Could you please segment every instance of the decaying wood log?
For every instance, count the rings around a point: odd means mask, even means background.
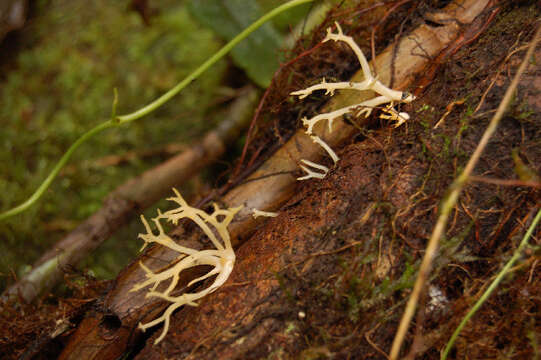
[[[166,304],[152,299],[145,299],[145,291],[127,294],[133,285],[141,281],[145,275],[138,263],[142,261],[150,268],[155,269],[166,265],[178,255],[162,247],[154,247],[145,252],[138,260],[133,262],[117,277],[114,288],[106,297],[99,308],[81,323],[62,354],[61,359],[112,359],[120,357],[127,348],[142,341],[141,334],[136,330],[138,322],[151,320],[164,309]],[[304,134],[304,130],[299,130],[293,137],[255,172],[248,180],[225,195],[221,201],[227,206],[245,205],[230,226],[233,247],[237,247],[247,239],[257,226],[263,224],[265,220],[254,219],[250,213],[253,208],[269,211],[278,211],[294,193],[297,184],[295,175],[300,158],[315,161],[323,155],[323,150]],[[379,81],[389,84],[392,69],[394,69],[395,88],[405,88],[411,84],[413,79],[424,67],[459,35],[486,7],[489,1],[467,0],[453,2],[438,14],[433,16],[434,21],[441,19],[441,26],[422,25],[399,41],[395,46],[391,46],[375,59]],[[316,131],[323,140],[332,147],[336,147],[352,136],[357,130],[341,120],[335,121],[333,132],[329,133],[325,125],[316,126]],[[329,111],[370,98],[372,93],[357,93],[353,95],[341,93],[334,96],[322,111]],[[273,267],[283,245],[269,243],[276,247],[267,247],[264,238],[261,242],[250,245],[254,250],[274,254],[272,258],[258,265],[267,271],[266,265]],[[259,262],[258,258],[241,250],[238,260],[242,269]],[[231,278],[226,288],[216,291],[209,302],[219,299],[228,302],[228,293],[235,288]],[[198,247],[198,234],[188,234],[187,239],[178,242],[194,248]],[[263,296],[270,293],[268,289],[255,287],[248,296]],[[238,268],[233,271],[234,279],[242,281],[243,277]],[[352,81],[362,81],[362,71],[353,76]],[[185,322],[185,327],[197,327],[202,324]],[[193,319],[202,316],[201,321],[205,321],[203,313],[193,314]],[[177,323],[182,322],[183,311],[177,315]],[[203,329],[211,329],[214,325],[208,322]],[[276,286],[275,280],[269,279],[270,285]],[[297,243],[301,250],[306,251],[302,244]],[[236,306],[245,306],[241,302]],[[199,332],[195,329],[187,331]]]
[[[178,312],[172,321],[169,333],[161,343],[154,345],[152,340],[158,336],[158,332],[148,340],[144,349],[135,358],[139,360],[172,358],[207,359],[267,358],[269,349],[284,348],[298,349],[299,345],[294,343],[303,326],[306,316],[313,317],[312,309],[296,304],[290,297],[298,298],[303,291],[302,287],[284,285],[280,278],[297,278],[297,282],[316,283],[336,271],[336,267],[327,262],[330,254],[335,254],[355,246],[363,247],[363,241],[357,241],[360,225],[383,190],[380,185],[385,175],[385,157],[377,144],[350,144],[342,154],[341,166],[314,186],[304,188],[291,199],[276,218],[271,219],[238,249],[235,270],[224,287],[206,299],[196,308],[187,307]],[[423,168],[417,160],[404,164],[395,164],[396,169],[402,168],[403,184],[393,190],[390,196],[393,202],[407,200],[416,189],[412,183],[416,178],[413,174],[422,172]],[[289,326],[292,330],[291,336],[283,336]]]
[[[227,145],[236,140],[249,121],[258,96],[256,88],[247,88],[231,106],[227,115],[217,128],[206,135],[202,141],[168,160],[121,185],[106,197],[103,207],[82,223],[65,237],[58,242],[35,263],[31,271],[5,291],[3,298],[20,298],[30,303],[35,297],[56,285],[62,279],[63,269],[75,266],[115,232],[131,220],[139,216],[142,211],[167,195],[173,186],[179,186],[221,156],[226,151]]]

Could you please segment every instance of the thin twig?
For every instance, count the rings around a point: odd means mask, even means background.
[[[379,353],[387,359],[389,359],[389,356],[375,343],[370,339],[370,335],[381,325],[379,324],[374,328],[365,333],[365,338],[368,343]]]
[[[394,360],[398,358],[401,347],[418,303],[420,295],[426,283],[432,266],[432,262],[436,255],[439,241],[445,230],[449,215],[456,203],[462,189],[468,180],[472,172],[488,142],[495,131],[506,109],[509,104],[518,85],[521,75],[525,70],[528,63],[539,40],[539,36],[541,32],[541,26],[539,26],[531,42],[527,52],[516,74],[506,92],[494,116],[490,122],[479,143],[463,171],[450,187],[450,194],[441,202],[441,212],[427,246],[413,290],[407,304],[391,348],[390,359]]]
[[[505,186],[521,186],[537,188],[537,189],[541,188],[541,182],[533,181],[526,181],[515,179],[502,179],[492,178],[477,176],[471,176],[470,179],[472,181]]]
[[[388,10],[385,14],[380,20],[376,26],[372,27],[371,34],[371,53],[372,59],[376,59],[375,42],[375,34],[378,29],[386,20],[391,13],[392,13],[399,7],[405,3],[406,3],[412,0],[402,0],[395,4],[394,4],[392,8]],[[378,70],[375,63],[373,63],[374,73],[378,75]]]
[[[487,95],[495,84],[504,66],[514,54],[520,51],[525,50],[528,46],[529,45],[524,45],[514,50],[506,56],[506,57],[499,68],[498,69],[496,73],[488,87],[483,94],[478,104],[474,110],[472,115],[477,113],[480,109],[484,103],[485,99]]]

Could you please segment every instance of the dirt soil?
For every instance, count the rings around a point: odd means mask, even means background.
[[[438,208],[450,185],[464,166],[478,143],[525,53],[515,50],[528,43],[539,23],[541,8],[532,1],[505,4],[490,25],[476,40],[463,46],[438,69],[430,83],[408,110],[411,118],[406,125],[394,130],[374,115],[374,125],[359,130],[359,135],[337,152],[341,159],[324,180],[298,182],[297,195],[237,250],[237,264],[227,284],[201,302],[200,306],[184,308],[173,315],[168,335],[159,345],[151,346],[162,330],[158,329],[129,357],[139,359],[184,358],[197,359],[280,359],[285,358],[386,359],[418,270],[425,246],[438,216]],[[540,48],[520,83],[517,95],[475,169],[476,179],[466,186],[454,210],[431,273],[429,285],[407,337],[401,356],[422,359],[436,359],[459,323],[517,247],[540,204],[540,188],[521,185],[527,174],[541,173],[541,114]],[[541,230],[539,226],[530,241],[531,246],[496,291],[464,328],[451,353],[451,359],[530,359],[540,355],[541,331],[541,290],[540,261]],[[422,73],[419,83],[427,80]]]
[[[410,123],[398,129],[367,129],[339,152],[341,160],[331,174],[322,181],[299,183],[297,196],[237,251],[238,261],[230,283],[198,307],[184,309],[175,315],[167,337],[158,345],[145,347],[136,359],[185,358],[197,359],[322,358],[353,359],[386,359],[427,242],[438,214],[438,207],[448,188],[475,148],[523,56],[523,50],[507,58],[513,50],[528,43],[540,8],[526,5],[503,8],[490,27],[475,42],[463,47],[438,70],[436,78],[414,104]],[[438,358],[453,331],[517,246],[539,205],[540,190],[513,184],[520,174],[516,169],[522,165],[539,174],[541,170],[541,117],[539,64],[533,62],[520,84],[518,94],[476,168],[477,181],[468,183],[455,208],[433,269],[428,290],[409,334],[403,354],[428,359]],[[531,249],[464,329],[451,354],[451,358],[487,359],[492,358],[528,359],[538,355],[541,330],[541,278],[539,274],[539,252]],[[510,180],[506,185],[490,183],[490,179]],[[538,231],[529,243],[539,246],[540,240]],[[148,346],[158,336],[159,332],[148,340]]]

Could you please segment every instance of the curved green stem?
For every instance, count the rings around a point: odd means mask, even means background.
[[[253,23],[225,45],[217,52],[183,80],[174,87],[158,98],[149,104],[138,110],[129,114],[118,116],[120,123],[130,122],[150,113],[165,103],[172,98],[215,63],[222,58],[235,46],[263,24],[277,15],[293,7],[306,3],[314,1],[315,0],[292,0],[272,10],[264,15]]]
[[[77,148],[87,140],[103,130],[118,125],[136,120],[154,111],[180,92],[183,89],[224,56],[237,44],[266,22],[278,15],[292,8],[302,4],[311,2],[316,0],[292,0],[267,13],[253,23],[225,45],[221,49],[175,86],[164,94],[152,102],[136,111],[125,115],[116,116],[112,119],[102,123],[82,135],[79,139],[75,141],[58,162],[48,176],[33,194],[26,201],[15,207],[4,212],[0,213],[0,221],[23,212],[36,202],[43,194],[55,178]]]
[[[463,319],[454,332],[447,344],[441,357],[441,360],[446,360],[449,353],[462,329],[469,320],[483,304],[486,300],[493,292],[520,256],[535,228],[541,218],[541,210],[539,210],[531,225],[528,229],[521,242],[511,258],[499,273],[496,278],[489,287],[478,300]]]
[[[82,135],[82,136],[77,139],[64,154],[35,192],[24,202],[19,205],[4,212],[0,213],[0,220],[2,220],[20,213],[26,210],[41,197],[66,163],[77,148],[89,139],[103,130],[116,125],[110,120],[96,126]]]

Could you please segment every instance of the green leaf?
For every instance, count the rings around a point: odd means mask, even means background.
[[[279,50],[282,43],[282,37],[271,24],[267,23],[234,48],[231,53],[233,59],[236,65],[243,69],[252,80],[261,87],[267,87],[270,83],[273,74],[278,69],[280,54]],[[225,40],[229,41],[253,22],[263,15],[262,11],[257,2],[252,0],[248,1],[244,0],[192,0],[189,7],[193,16],[202,24],[209,27]]]

